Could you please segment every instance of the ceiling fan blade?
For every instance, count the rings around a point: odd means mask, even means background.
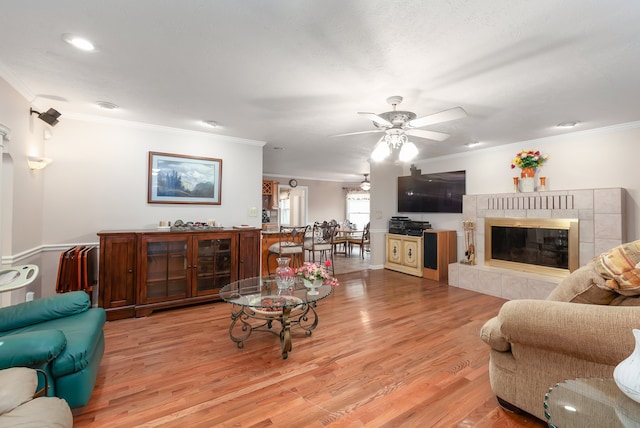
[[[445,122],[458,119],[463,118],[467,116],[465,110],[460,107],[457,107],[450,109],[412,120],[408,122],[408,125],[415,128],[422,127],[429,125]]]
[[[450,137],[450,135],[445,133],[438,132],[426,130],[414,129],[409,129],[405,131],[407,135],[438,141],[443,141]]]
[[[384,132],[384,130],[382,129],[378,129],[374,130],[364,131],[348,133],[332,135],[329,137],[337,137],[354,135],[372,133],[377,133]]]
[[[374,113],[360,112],[357,114],[364,115],[374,122],[381,125],[391,127],[393,126],[393,124],[387,120]]]

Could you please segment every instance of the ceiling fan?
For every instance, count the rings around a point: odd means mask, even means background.
[[[458,119],[463,118],[467,116],[465,110],[460,107],[453,108],[419,118],[413,112],[397,110],[396,108],[402,101],[404,97],[398,96],[388,97],[386,102],[393,106],[393,110],[379,114],[364,112],[357,113],[364,116],[372,120],[374,125],[378,129],[335,135],[336,136],[344,136],[368,133],[387,133],[387,135],[394,135],[405,134],[411,136],[438,141],[445,141],[450,135],[445,133],[420,129],[416,129],[427,126]]]

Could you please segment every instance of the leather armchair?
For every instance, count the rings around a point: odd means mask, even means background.
[[[71,408],[83,406],[87,403],[93,390],[97,373],[104,351],[104,340],[103,327],[106,320],[103,308],[91,308],[89,297],[83,290],[53,296],[0,309],[0,369],[12,367],[27,367],[44,370],[50,386],[48,394],[65,399]]]

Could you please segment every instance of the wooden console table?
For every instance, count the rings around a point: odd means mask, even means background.
[[[260,272],[260,229],[230,229],[207,231],[105,231],[98,233],[100,240],[99,273],[99,306],[105,309],[108,320],[146,316],[156,309],[175,307],[220,299],[219,292],[222,287],[240,279],[258,276]]]
[[[437,281],[446,281],[448,277],[448,265],[457,261],[457,235],[455,230],[441,230],[425,229],[422,236],[415,236],[386,233],[386,259],[384,264],[385,268]]]
[[[422,267],[423,261],[423,240],[422,236],[415,236],[386,233],[386,260],[384,264],[384,268],[420,277],[424,276]]]

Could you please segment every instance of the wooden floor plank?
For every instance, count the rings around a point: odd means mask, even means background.
[[[332,295],[318,304],[319,325],[310,337],[298,328],[293,335],[293,348],[286,361],[281,358],[278,337],[255,331],[240,350],[229,338],[230,306],[222,302],[156,312],[145,318],[111,321],[105,327],[106,349],[93,395],[88,405],[74,411],[74,426],[217,427],[465,427],[541,427],[546,425],[534,419],[508,413],[501,409],[491,391],[488,378],[488,347],[479,339],[479,328],[496,313],[505,300],[387,270],[366,270],[338,275],[341,283]]]

